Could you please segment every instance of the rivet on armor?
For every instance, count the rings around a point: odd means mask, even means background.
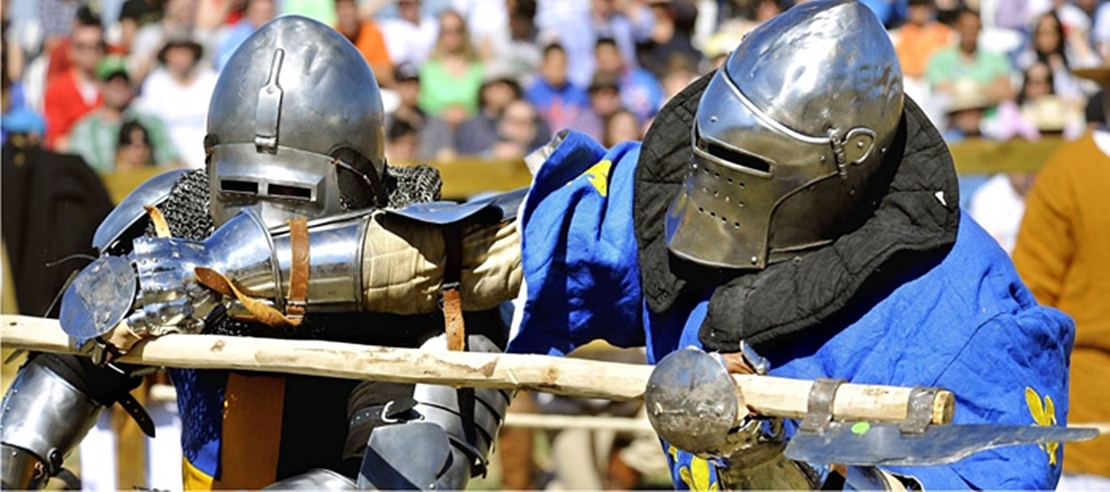
[[[753,265],[758,263],[758,257],[756,256],[752,256],[750,260],[750,261]]]

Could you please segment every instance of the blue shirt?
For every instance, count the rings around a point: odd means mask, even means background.
[[[771,375],[804,379],[834,377],[857,383],[907,386],[939,386],[953,391],[957,398],[954,424],[987,423],[1022,425],[1066,425],[1068,362],[1075,329],[1069,317],[1054,309],[1037,306],[1003,251],[974,221],[964,215],[955,246],[938,265],[917,278],[907,278],[869,311],[825,340],[800,338],[787,353],[765,354],[772,361]],[[601,338],[617,346],[645,345],[650,364],[676,349],[688,346],[703,347],[696,336],[707,311],[708,296],[659,314],[648,311],[641,294],[637,248],[632,219],[634,176],[640,149],[637,143],[624,143],[607,151],[584,135],[571,133],[539,169],[521,216],[523,264],[527,294],[521,320],[509,345],[509,352],[563,355],[592,340]],[[1062,451],[1056,446],[1040,447],[1027,444],[982,452],[947,466],[890,469],[917,478],[929,489],[1054,489],[1061,470]],[[667,447],[676,487],[705,486],[716,481],[713,469],[689,454]]]

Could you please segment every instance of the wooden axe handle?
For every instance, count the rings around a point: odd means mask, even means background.
[[[574,397],[631,400],[642,399],[653,366],[536,355],[435,351],[373,346],[311,340],[286,340],[208,335],[167,335],[137,344],[120,362],[142,365],[202,369],[219,369],[286,373],[363,380],[509,389],[525,389]],[[801,418],[806,414],[812,381],[765,376],[736,375],[734,379],[746,405],[763,416]],[[833,406],[833,417],[840,420],[900,421],[906,418],[910,388],[845,383],[839,387]],[[0,343],[3,347],[59,353],[77,353],[56,320],[22,316],[0,315]],[[940,391],[934,403],[933,423],[942,424],[951,422],[954,400],[950,392]]]

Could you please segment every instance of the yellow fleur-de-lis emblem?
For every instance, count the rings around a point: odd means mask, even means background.
[[[607,197],[608,179],[612,164],[610,160],[606,159],[599,162],[591,167],[583,173],[589,182],[599,193],[603,197]]]
[[[1030,387],[1026,387],[1025,392],[1026,401],[1029,409],[1034,420],[1039,426],[1052,426],[1057,424],[1057,419],[1055,415],[1054,403],[1050,395],[1045,395],[1043,403],[1039,394]],[[1049,464],[1054,467],[1057,463],[1057,452],[1060,443],[1054,442],[1055,443],[1040,444],[1039,447],[1047,452],[1049,456]]]
[[[679,470],[679,474],[681,479],[690,490],[703,491],[715,491],[719,490],[718,483],[713,479],[713,475],[709,464],[707,460],[692,455],[688,466],[682,466]],[[673,462],[678,463],[678,449],[671,445],[668,450]]]

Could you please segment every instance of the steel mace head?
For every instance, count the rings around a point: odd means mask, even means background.
[[[739,420],[739,408],[745,408],[739,398],[735,383],[723,364],[714,356],[696,348],[688,348],[673,352],[658,362],[649,379],[645,395],[645,403],[649,420],[658,435],[666,441],[680,449],[694,453],[707,452],[722,442]]]

